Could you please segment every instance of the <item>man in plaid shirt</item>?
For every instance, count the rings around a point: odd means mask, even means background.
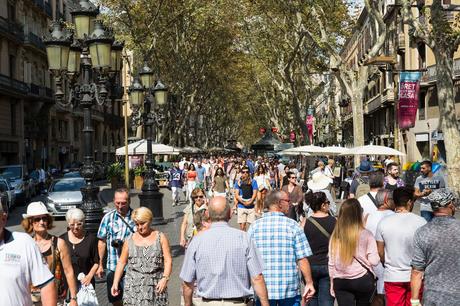
[[[119,188],[115,190],[114,197],[114,204],[116,209],[106,214],[102,220],[97,235],[99,239],[98,244],[98,250],[100,261],[97,273],[98,277],[102,278],[104,271],[103,259],[107,250],[107,292],[109,302],[115,306],[122,305],[122,293],[115,297],[111,293],[110,289],[111,289],[114,277],[114,273],[119,258],[121,254],[122,243],[131,236],[135,230],[135,224],[131,217],[132,210],[129,205],[129,191],[125,188]]]
[[[311,275],[310,267],[307,256],[313,255],[304,233],[297,223],[286,216],[289,209],[289,197],[287,193],[283,191],[272,191],[266,196],[265,205],[268,209],[268,213],[264,213],[263,217],[252,224],[248,231],[248,235],[255,243],[264,261],[264,269],[263,273],[266,283],[270,305],[295,306],[301,306],[300,285],[300,276],[298,272],[297,265],[307,283],[302,298],[306,301],[310,300],[313,296],[315,292]]]

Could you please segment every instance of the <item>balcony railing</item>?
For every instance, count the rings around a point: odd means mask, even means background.
[[[23,31],[23,27],[19,24],[3,17],[0,17],[0,32],[2,32],[6,34],[11,36],[14,39],[18,41],[23,41],[24,37]]]
[[[423,72],[421,79],[421,83],[428,83],[435,82],[436,80],[436,65],[432,65],[432,66],[427,67],[427,71]]]
[[[27,94],[29,92],[29,88],[26,83],[16,80],[8,76],[0,74],[0,88],[2,88],[6,90],[7,91],[11,91],[15,93],[23,94]]]
[[[40,37],[35,34],[31,32],[30,32],[24,36],[24,43],[27,45],[31,45],[38,49],[43,51],[44,53],[46,49],[45,45]]]
[[[52,99],[53,98],[52,89],[47,87],[42,86],[32,83],[30,83],[28,87],[29,89],[28,93],[33,96]]]

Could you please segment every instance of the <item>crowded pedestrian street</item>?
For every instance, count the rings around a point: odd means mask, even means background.
[[[460,0],[342,0],[336,1],[204,0],[133,1],[121,0],[0,0],[0,306],[460,306],[460,135]]]

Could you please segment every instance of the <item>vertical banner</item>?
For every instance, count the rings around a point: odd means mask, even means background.
[[[400,73],[399,92],[398,115],[398,121],[400,129],[407,129],[411,128],[415,126],[416,116],[418,107],[419,95],[421,72],[404,72],[404,71]]]
[[[307,111],[306,125],[307,127],[308,135],[310,142],[311,146],[313,143],[314,125],[315,117],[314,119],[313,112],[313,108],[309,107]]]
[[[296,135],[295,131],[291,130],[290,133],[289,138],[291,143],[294,143],[296,139]]]

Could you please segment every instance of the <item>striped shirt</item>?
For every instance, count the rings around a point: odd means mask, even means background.
[[[236,229],[229,226],[227,222],[217,222],[212,224],[209,229],[194,237],[187,249],[180,274],[180,278],[184,281],[190,283],[197,280],[197,295],[201,297],[213,299],[246,297],[253,294],[251,287],[251,278],[261,274],[263,270],[263,262],[254,244],[245,232]]]
[[[267,287],[269,300],[291,298],[300,295],[300,276],[297,267],[297,261],[313,254],[303,231],[297,223],[280,212],[269,212],[264,214],[263,217],[255,221],[248,230],[248,235],[255,243],[264,261],[264,269],[263,273]]]
[[[121,255],[121,247],[118,249],[111,246],[112,241],[118,239],[124,241],[132,235],[133,233],[126,223],[121,220],[122,216],[115,210],[108,213],[103,217],[97,235],[98,238],[106,241],[107,245],[107,270],[115,271],[116,266],[120,255]],[[124,219],[130,226],[134,231],[136,230],[134,222],[131,218],[132,209],[129,209],[128,213]]]

